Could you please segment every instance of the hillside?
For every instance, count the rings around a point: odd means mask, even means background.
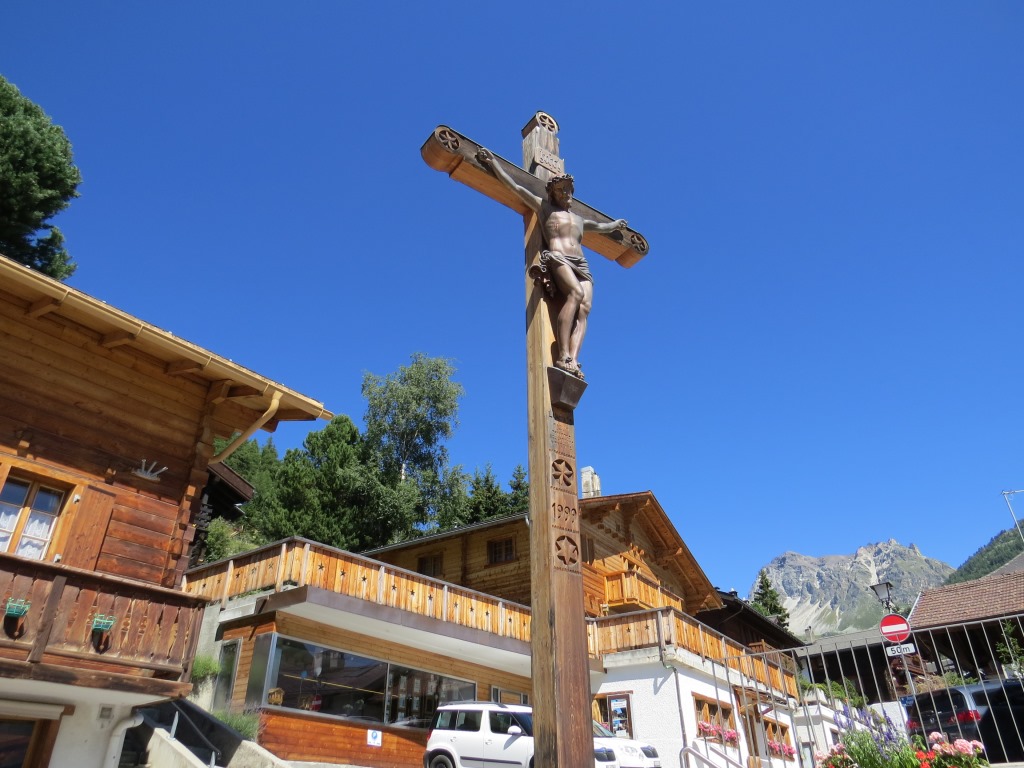
[[[1005,564],[1024,551],[1024,540],[1015,528],[1014,528],[1005,530],[993,537],[987,544],[980,548],[972,555],[952,574],[947,579],[946,584],[959,583],[976,579],[989,574]]]

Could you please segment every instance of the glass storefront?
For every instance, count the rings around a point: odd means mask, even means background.
[[[382,661],[273,634],[257,637],[247,690],[247,707],[267,705],[307,710],[368,722],[420,728],[426,728],[437,705],[450,701],[474,700],[477,688],[474,683]]]

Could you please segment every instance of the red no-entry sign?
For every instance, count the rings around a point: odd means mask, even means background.
[[[901,643],[907,639],[910,635],[910,627],[909,623],[905,617],[895,614],[888,614],[881,619],[879,627],[882,637],[891,642]]]

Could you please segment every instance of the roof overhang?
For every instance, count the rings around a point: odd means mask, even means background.
[[[0,288],[24,301],[26,314],[32,317],[55,314],[95,333],[98,344],[107,348],[126,347],[163,363],[168,374],[192,376],[210,382],[226,382],[225,396],[250,409],[266,412],[275,393],[280,393],[279,405],[269,429],[278,422],[329,419],[333,416],[322,404],[216,354],[5,257],[0,257]]]

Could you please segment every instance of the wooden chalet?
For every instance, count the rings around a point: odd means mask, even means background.
[[[0,256],[0,448],[0,603],[4,608],[4,630],[0,637],[0,738],[7,763],[29,766],[109,765],[109,749],[117,749],[132,707],[188,694],[188,673],[206,599],[180,590],[210,468],[258,429],[273,430],[280,421],[331,418],[319,403],[57,281]],[[240,435],[221,455],[214,455],[214,439]]]
[[[584,593],[584,611],[591,617],[668,607],[690,615],[723,605],[717,590],[711,585],[653,494],[646,492],[580,499]],[[411,570],[529,605],[530,601],[529,537],[525,514],[423,538],[366,553],[374,558]]]
[[[213,699],[229,707],[261,710],[261,744],[285,760],[379,766],[421,766],[429,717],[441,702],[464,699],[531,701],[529,538],[526,517],[518,514],[359,555],[296,537],[187,572],[186,592],[214,601],[219,610],[222,671]],[[701,715],[722,700],[721,711],[742,713],[735,697],[754,690],[762,703],[797,695],[792,671],[697,621],[692,615],[702,608],[720,607],[722,602],[651,493],[581,499],[588,643],[594,716],[648,741],[664,738],[670,764]],[[697,699],[664,684],[667,668],[686,668],[680,690],[691,675],[704,693]],[[784,718],[780,718],[772,737],[783,739]]]

